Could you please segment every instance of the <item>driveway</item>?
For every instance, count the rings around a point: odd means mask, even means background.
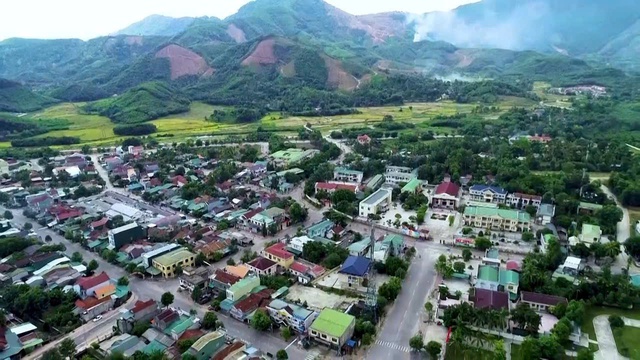
[[[594,318],[593,323],[596,334],[599,350],[595,353],[594,360],[622,360],[627,358],[620,355],[618,352],[614,337],[608,320],[608,315],[599,315]]]

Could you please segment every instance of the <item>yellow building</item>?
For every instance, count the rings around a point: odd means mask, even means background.
[[[262,256],[277,263],[281,267],[287,269],[293,264],[294,260],[294,255],[289,252],[285,249],[285,244],[279,242],[261,251],[261,257]]]
[[[177,274],[175,272],[178,265],[183,269],[189,266],[194,266],[195,260],[196,255],[191,252],[185,248],[181,248],[156,258],[152,260],[153,266],[160,271],[165,278],[174,276]]]

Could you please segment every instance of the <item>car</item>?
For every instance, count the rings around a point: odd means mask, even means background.
[[[96,322],[102,319],[103,318],[102,315],[100,315],[96,316],[93,320],[93,322]]]

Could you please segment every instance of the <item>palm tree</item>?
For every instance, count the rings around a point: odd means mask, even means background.
[[[614,241],[613,241],[604,245],[604,252],[605,256],[609,257],[614,260],[621,252],[620,248],[620,244]]]

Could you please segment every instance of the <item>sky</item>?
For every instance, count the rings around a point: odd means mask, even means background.
[[[213,16],[224,18],[235,13],[239,8],[251,0],[112,0],[106,1],[84,0],[20,0],[3,2],[0,12],[0,40],[13,37],[53,39],[58,38],[75,38],[88,39],[113,33],[152,14],[157,14],[175,17],[184,17]],[[343,10],[356,15],[390,11],[401,11],[415,13],[449,10],[474,0],[324,0]]]

